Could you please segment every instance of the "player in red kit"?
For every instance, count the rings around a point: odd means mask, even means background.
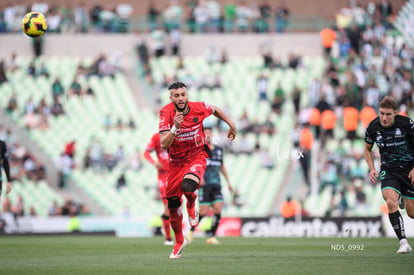
[[[169,161],[168,152],[164,149],[161,146],[159,133],[155,133],[152,137],[150,141],[147,145],[144,153],[144,157],[152,164],[156,167],[158,174],[158,186],[160,193],[160,195],[164,205],[164,211],[162,215],[161,215],[163,227],[165,234],[165,238],[164,245],[173,245],[171,237],[169,217],[168,207],[168,203],[166,195],[166,186],[167,174],[169,166]],[[155,151],[157,156],[157,160],[153,159],[150,154]]]
[[[171,103],[163,107],[160,112],[159,119],[159,128],[161,147],[168,150],[170,162],[167,179],[167,193],[168,207],[171,226],[175,234],[175,244],[173,250],[170,255],[170,259],[180,258],[184,247],[187,243],[183,235],[182,228],[182,195],[184,194],[187,200],[187,208],[190,226],[196,226],[198,223],[198,209],[196,209],[197,190],[206,168],[206,159],[209,155],[210,151],[205,139],[205,135],[203,131],[203,120],[212,114],[227,123],[229,127],[228,137],[231,141],[235,138],[237,131],[234,122],[220,109],[202,102],[188,102],[187,86],[181,82],[177,82],[169,85],[170,97]]]

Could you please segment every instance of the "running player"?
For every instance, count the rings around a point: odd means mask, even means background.
[[[170,161],[170,167],[168,171],[167,182],[167,195],[169,214],[171,226],[175,234],[175,244],[173,250],[170,255],[170,259],[180,258],[184,247],[187,243],[183,235],[182,228],[182,221],[183,217],[181,208],[182,196],[184,194],[187,200],[187,208],[190,226],[197,226],[199,217],[196,207],[197,191],[200,181],[203,177],[206,166],[206,159],[211,153],[210,149],[205,142],[205,135],[203,131],[203,120],[212,114],[225,122],[229,125],[228,137],[231,141],[235,138],[237,131],[234,122],[220,109],[202,102],[192,102],[188,101],[187,86],[181,82],[177,82],[169,85],[170,97],[171,103],[163,107],[160,112],[159,119],[159,130],[162,149],[168,149]]]
[[[206,140],[212,151],[212,156],[207,159],[206,170],[199,190],[200,212],[200,220],[207,215],[211,207],[213,212],[212,227],[207,233],[209,237],[206,241],[207,244],[220,244],[216,237],[216,232],[220,222],[223,203],[223,195],[221,189],[220,171],[222,173],[227,183],[230,193],[234,192],[233,191],[227,172],[226,168],[223,162],[223,150],[220,146],[215,146],[212,139],[212,128],[208,127],[204,127],[204,132],[206,136]],[[191,227],[187,237],[191,243],[193,233],[196,227]]]
[[[5,142],[5,141],[0,140],[0,164],[3,168],[5,172],[7,180],[6,193],[7,195],[12,189],[10,174],[10,170],[8,158],[7,146]],[[0,170],[0,198],[1,200],[2,188],[2,177],[1,168]]]
[[[169,165],[168,152],[161,148],[160,138],[159,133],[155,133],[146,147],[144,154],[145,159],[150,163],[156,167],[158,174],[158,186],[161,198],[164,205],[164,211],[161,217],[164,231],[165,235],[164,245],[172,245],[174,244],[171,238],[171,234],[169,218],[168,207],[168,203],[166,195],[166,182],[168,169]],[[157,156],[157,160],[154,160],[150,154],[155,151]]]
[[[409,118],[397,114],[398,110],[398,106],[395,100],[390,97],[386,97],[380,102],[379,109],[379,116],[372,121],[367,127],[365,135],[365,144],[364,155],[370,171],[369,176],[371,181],[375,183],[378,178],[381,182],[382,195],[388,207],[389,219],[400,242],[400,246],[396,253],[410,253],[412,250],[406,238],[403,219],[399,211],[398,204],[399,195],[403,197],[407,213],[409,217],[414,218],[414,151],[413,147],[414,143],[414,122]],[[379,174],[375,168],[372,153],[374,141],[379,148],[381,159],[381,170]]]

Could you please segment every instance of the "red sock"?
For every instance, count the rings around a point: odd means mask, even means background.
[[[187,200],[187,207],[192,206],[195,201],[197,197],[197,196],[196,192],[184,192],[185,196]]]
[[[170,222],[172,228],[175,234],[175,239],[176,243],[183,243],[184,239],[183,233],[182,230],[182,208],[181,206],[178,208],[169,208],[169,212]]]
[[[165,234],[165,239],[167,240],[171,240],[171,231],[169,218],[164,218],[163,216],[162,221],[163,227]]]

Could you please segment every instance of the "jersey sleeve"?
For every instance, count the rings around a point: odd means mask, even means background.
[[[160,111],[159,118],[159,130],[160,134],[162,132],[169,131],[171,126],[171,119],[167,108],[165,107]]]
[[[205,118],[209,116],[213,113],[214,107],[211,105],[204,102],[201,102],[203,111],[204,112],[204,116]]]
[[[373,135],[372,135],[370,130],[370,126],[368,126],[365,131],[365,135],[364,140],[365,142],[372,145],[373,143],[374,145],[374,139]]]

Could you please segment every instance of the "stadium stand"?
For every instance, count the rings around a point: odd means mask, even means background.
[[[152,166],[143,164],[136,170],[129,168],[128,158],[136,151],[143,152],[146,142],[157,129],[157,116],[151,108],[138,107],[124,71],[115,71],[108,76],[80,73],[78,81],[83,88],[89,86],[95,94],[79,97],[67,93],[68,89],[78,72],[80,62],[87,69],[98,56],[58,57],[43,56],[34,61],[37,68],[44,62],[52,76],[27,76],[27,69],[32,59],[21,57],[20,69],[8,74],[8,82],[0,84],[2,97],[8,99],[16,91],[19,109],[9,114],[23,130],[27,128],[23,119],[23,107],[30,97],[36,105],[43,97],[50,106],[53,102],[51,88],[54,77],[59,77],[66,92],[60,99],[64,109],[64,115],[48,115],[45,129],[30,129],[26,131],[52,159],[58,159],[66,143],[72,140],[76,141],[75,167],[71,173],[71,184],[75,184],[81,189],[108,214],[117,215],[128,209],[134,215],[149,213],[157,215],[161,208],[161,203],[156,197],[156,173]],[[291,96],[293,88],[298,87],[301,91],[300,108],[309,108],[313,99],[309,87],[314,79],[330,79],[326,74],[328,63],[323,57],[302,56],[298,68],[288,68],[288,57],[281,58],[285,68],[264,68],[263,59],[257,52],[254,56],[231,56],[226,64],[208,64],[203,56],[183,56],[184,69],[177,69],[178,56],[165,56],[158,58],[150,57],[151,80],[144,78],[139,79],[148,100],[159,99],[159,104],[167,104],[169,100],[162,83],[166,74],[171,79],[180,79],[187,83],[192,82],[190,90],[192,100],[201,100],[223,107],[230,106],[231,115],[236,121],[246,111],[251,124],[262,124],[270,113],[270,120],[276,127],[276,133],[272,135],[264,133],[246,133],[245,137],[251,151],[246,154],[233,149],[241,146],[241,138],[229,150],[226,162],[228,162],[230,177],[244,201],[244,206],[240,208],[233,205],[227,199],[223,216],[265,216],[278,213],[274,208],[275,198],[288,183],[284,182],[288,174],[299,172],[290,170],[295,160],[283,153],[292,151],[294,147],[290,134],[297,120]],[[337,123],[334,132],[334,139],[329,140],[320,155],[318,172],[322,174],[322,167],[329,158],[329,154],[340,150],[350,153],[337,161],[336,165],[349,162],[348,170],[340,171],[340,184],[351,208],[344,215],[377,215],[382,201],[377,186],[366,184],[366,177],[362,188],[369,206],[355,204],[357,184],[351,183],[351,174],[366,170],[366,166],[359,167],[354,157],[361,154],[363,143],[348,141],[342,123]],[[17,191],[10,197],[14,201],[20,193],[28,205],[35,205],[39,215],[47,215],[46,207],[55,200],[62,204],[64,200],[56,186],[42,182],[36,184],[24,179],[21,184],[16,184]],[[332,186],[328,186],[318,194],[306,197],[305,206],[312,215],[343,215],[336,207],[342,199],[340,192],[334,191]],[[280,113],[273,113],[271,104],[258,98],[257,78],[262,72],[268,79],[268,97],[272,99],[275,88],[281,83],[285,99]],[[341,84],[347,83],[347,74],[353,67],[348,63],[362,58],[357,55],[350,59],[350,51],[340,57],[341,45],[337,45],[340,49],[334,50],[331,58],[339,74],[338,78]],[[383,50],[388,50],[392,47],[400,48],[405,41],[411,41],[404,33],[402,38],[394,29],[385,31]],[[376,73],[374,79],[381,95],[388,93],[392,84],[386,74]],[[257,142],[273,156],[275,163],[272,169],[262,167],[261,154],[254,148]],[[396,26],[400,29],[407,25],[408,13],[412,7],[412,1],[408,1],[396,21]],[[217,74],[220,78],[221,88],[199,88],[201,80],[209,79]],[[83,167],[89,150],[96,150],[100,158],[91,160],[91,167]],[[127,186],[118,190],[114,187],[120,174],[125,174]],[[116,161],[115,157],[119,145],[123,145],[124,159]],[[364,129],[360,124],[356,132],[359,137],[363,136]],[[132,117],[136,128],[126,126]],[[117,120],[122,120],[122,128],[117,128]],[[1,100],[1,107],[5,109],[7,102]],[[230,199],[230,194],[224,189],[225,197]],[[42,199],[34,200],[33,194],[37,195]],[[338,29],[341,36],[348,35]],[[91,32],[100,32],[92,28]],[[97,24],[98,29],[104,26]]]

